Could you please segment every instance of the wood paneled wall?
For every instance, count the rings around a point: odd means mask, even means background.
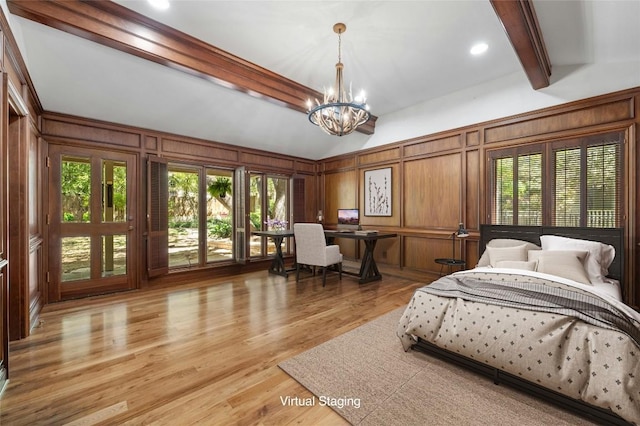
[[[42,137],[49,144],[62,144],[70,146],[98,148],[104,151],[114,150],[137,153],[140,159],[139,172],[135,179],[138,183],[140,195],[136,201],[139,214],[138,222],[144,226],[138,226],[137,241],[135,252],[139,259],[146,259],[146,247],[145,243],[146,223],[146,177],[147,159],[150,155],[162,157],[168,160],[190,164],[232,169],[243,166],[249,171],[265,172],[304,179],[304,190],[305,200],[304,221],[315,222],[318,209],[318,185],[315,161],[210,141],[191,138],[143,129],[52,113],[42,113]],[[144,286],[148,281],[146,274],[146,266],[143,262],[139,271],[138,281]],[[240,273],[244,268],[240,266],[233,270]],[[345,185],[347,191],[350,185]]]
[[[39,132],[39,117],[42,110],[31,80],[4,13],[0,13],[0,63],[1,87],[0,106],[0,147],[0,183],[3,188],[0,192],[0,271],[0,311],[3,315],[0,325],[0,347],[8,352],[5,339],[15,340],[27,336],[30,330],[36,323],[43,304],[43,274],[45,261],[41,203],[43,198],[42,164],[42,143]],[[0,370],[7,365],[5,356],[0,362]]]
[[[44,305],[43,295],[45,254],[43,248],[44,238],[42,232],[42,201],[43,197],[42,176],[42,146],[38,126],[38,105],[28,91],[23,73],[11,54],[6,54],[5,59],[10,58],[4,63],[6,75],[7,103],[5,107],[7,133],[3,133],[8,144],[9,165],[8,188],[9,218],[10,223],[8,236],[10,248],[9,253],[9,334],[12,341],[29,336],[30,331],[37,323],[39,314]]]
[[[323,186],[326,191],[339,195],[330,199],[326,198],[322,208],[324,215],[323,223],[337,224],[337,210],[340,208],[354,208],[358,206],[358,178],[355,168],[349,166],[349,169],[344,171],[338,170],[324,175]],[[358,247],[356,241],[346,240],[339,240],[335,243],[340,245],[342,254],[348,258],[358,258]]]
[[[427,223],[436,228],[456,227],[461,218],[461,190],[463,179],[461,159],[462,155],[458,152],[439,156],[432,156],[404,162],[403,166],[405,178],[402,193],[404,201],[404,209],[403,222],[405,228],[421,228]]]
[[[452,235],[461,221],[472,235],[462,241],[456,240],[456,257],[460,257],[461,248],[468,267],[474,267],[479,257],[478,248],[479,226],[489,220],[487,161],[490,150],[532,143],[541,143],[615,130],[625,131],[627,136],[624,155],[626,168],[624,203],[625,207],[626,263],[627,267],[625,288],[629,304],[638,305],[640,288],[635,289],[640,267],[637,251],[639,238],[636,224],[640,219],[636,206],[639,189],[635,170],[640,154],[636,148],[639,139],[640,113],[640,87],[492,121],[394,143],[380,147],[325,159],[319,163],[324,198],[320,201],[324,208],[327,227],[336,225],[336,208],[360,207],[363,212],[364,171],[391,167],[393,183],[393,209],[391,217],[361,217],[362,227],[399,233],[395,242],[389,240],[387,251],[377,250],[376,261],[394,266],[424,272],[426,282],[440,275],[440,266],[433,259],[452,256]],[[358,204],[354,205],[354,194],[358,194]]]
[[[186,137],[145,129],[54,113],[42,113],[42,133],[48,141],[82,146],[138,152],[147,155],[151,154],[172,159],[176,161],[193,162],[203,164],[214,164],[221,167],[226,166],[230,168],[245,166],[250,170],[256,170],[287,174],[316,175],[316,163],[310,160],[257,150],[211,141]]]

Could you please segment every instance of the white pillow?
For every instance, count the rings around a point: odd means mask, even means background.
[[[536,271],[537,261],[519,261],[504,260],[496,262],[496,268],[502,268],[519,269],[523,270]]]
[[[487,248],[490,247],[502,248],[509,247],[516,247],[524,244],[526,246],[525,251],[534,250],[540,250],[542,248],[530,242],[514,239],[493,239],[488,242],[486,246]],[[485,250],[478,262],[476,266],[490,266],[489,254],[487,250]]]
[[[527,261],[527,255],[526,244],[521,245],[516,247],[487,247],[486,251],[488,252],[490,264],[492,267],[496,267],[496,264],[501,261]]]
[[[528,255],[529,261],[537,261],[537,271],[566,278],[584,284],[592,284],[585,269],[583,263],[588,254],[588,251],[578,251],[570,250],[562,251],[558,250],[548,251],[543,250],[541,251],[529,251]]]
[[[615,251],[614,247],[600,242],[577,239],[551,235],[544,235],[540,237],[543,250],[575,250],[586,251],[589,253],[585,261],[585,267],[591,283],[601,283],[605,282],[605,278],[608,274],[608,269],[615,257]]]

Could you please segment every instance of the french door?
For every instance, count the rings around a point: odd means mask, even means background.
[[[47,219],[49,226],[48,298],[49,302],[131,289],[135,288],[138,264],[134,254],[139,245],[137,240],[136,187],[134,183],[136,174],[136,156],[132,154],[106,152],[98,150],[56,145],[49,145],[49,202]]]

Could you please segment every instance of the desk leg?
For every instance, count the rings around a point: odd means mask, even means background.
[[[364,251],[360,269],[360,278],[359,283],[361,284],[383,279],[378,269],[373,255],[377,240],[373,239],[368,240],[364,240],[365,249]]]
[[[288,277],[284,262],[284,256],[282,250],[282,244],[284,237],[277,236],[279,237],[272,237],[276,249],[276,253],[269,268],[269,273],[279,275],[284,277]]]

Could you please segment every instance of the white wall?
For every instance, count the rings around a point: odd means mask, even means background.
[[[358,149],[366,149],[470,125],[549,107],[591,97],[640,86],[640,61],[634,62],[555,67],[552,71],[550,87],[538,90],[533,90],[523,71],[477,86],[475,86],[443,97],[421,103],[414,106],[379,118],[376,124],[376,132]],[[353,146],[336,145],[331,153],[332,156],[354,151]]]

